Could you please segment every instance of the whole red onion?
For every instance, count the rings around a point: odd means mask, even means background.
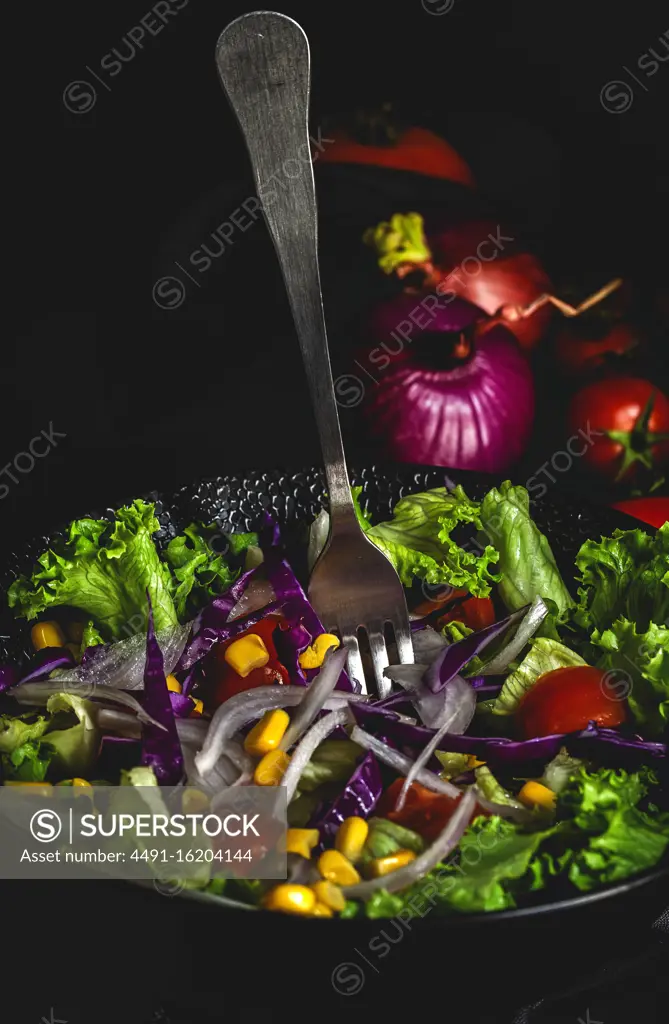
[[[401,294],[375,309],[364,336],[371,343],[358,353],[357,363],[378,383],[367,390],[361,409],[369,432],[385,457],[400,461],[499,473],[515,462],[524,451],[532,426],[534,410],[534,386],[530,368],[513,335],[502,325],[487,326],[485,314],[473,304],[456,297],[441,300],[433,294]]]

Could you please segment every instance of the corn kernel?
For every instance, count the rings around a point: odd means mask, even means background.
[[[296,828],[288,828],[286,836],[286,849],[287,853],[291,853],[298,854],[308,859],[311,857],[311,853],[319,841],[320,835],[318,829]]]
[[[194,706],[190,716],[202,715],[204,709],[202,700],[191,698]]]
[[[537,805],[553,811],[555,805],[556,795],[551,789],[536,781],[530,780],[524,784],[517,797],[520,801],[528,806]]]
[[[283,777],[290,761],[290,757],[284,752],[278,749],[266,753],[256,767],[254,774],[254,781],[256,785],[276,786],[280,785]]]
[[[372,877],[382,877],[412,862],[416,858],[416,854],[412,851],[408,850],[399,850],[392,854],[381,858],[377,858],[370,863],[369,871]]]
[[[174,675],[170,674],[166,676],[166,680],[168,691],[180,694],[182,693],[182,688],[181,684]]]
[[[299,655],[298,659],[300,666],[304,669],[313,669],[321,667],[324,661],[328,650],[339,647],[341,642],[334,634],[324,633],[316,637],[311,646]]]
[[[224,656],[225,660],[242,679],[249,675],[251,671],[263,667],[268,663],[270,658],[269,653],[261,637],[256,634],[251,633],[235,641],[226,648]]]
[[[48,647],[63,647],[65,644],[65,637],[59,625],[53,621],[44,621],[36,624],[32,627],[31,634],[31,641],[36,652]]]
[[[340,888],[331,882],[323,880],[311,885],[315,893],[318,903],[326,906],[335,911],[341,911],[344,909],[346,902],[345,898]]]
[[[312,914],[316,905],[316,895],[309,887],[295,884],[284,883],[276,886],[267,893],[263,900],[264,907],[269,910],[304,915]]]
[[[290,722],[290,717],[284,709],[276,709],[267,712],[250,731],[244,740],[244,747],[247,752],[255,756],[261,756],[277,748]]]
[[[202,791],[195,788],[188,788],[184,790],[182,797],[182,809],[184,814],[199,813],[204,813],[210,808],[210,803],[206,794]]]
[[[355,885],[361,881],[360,875],[350,861],[337,850],[326,850],[320,857],[318,861],[318,868],[323,878],[337,885],[344,886]]]
[[[334,917],[333,910],[325,904],[317,902],[314,907],[312,914],[313,917],[330,918]]]
[[[467,766],[470,771],[474,769],[485,765],[487,763],[484,761],[478,760],[475,755],[470,755]]]
[[[335,839],[335,848],[347,858],[351,863],[355,863],[360,859],[369,831],[368,823],[363,819],[357,816],[353,816],[344,820],[338,829]]]

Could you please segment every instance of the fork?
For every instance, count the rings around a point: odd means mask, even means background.
[[[402,663],[413,663],[413,648],[404,588],[393,566],[382,551],[367,539],[356,518],[345,459],[330,363],[318,265],[317,212],[308,122],[310,83],[310,52],[307,38],[300,25],[283,14],[262,11],[245,14],[226,27],[217,41],[216,64],[225,94],[237,118],[249,154],[258,198],[278,257],[301,348],[323,455],[330,508],[330,537],[313,570],[307,594],[327,631],[338,635],[348,650],[348,670],[364,691],[368,694],[359,639],[367,635],[377,693],[381,698],[390,692],[390,683],[383,673],[390,661],[385,637],[388,625],[393,631],[398,657]]]

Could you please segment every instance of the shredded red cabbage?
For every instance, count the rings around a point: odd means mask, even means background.
[[[527,608],[522,608],[502,620],[475,632],[455,643],[446,646],[428,668],[423,678],[426,686],[433,692],[439,692],[452,679],[461,672],[463,668],[493,640],[504,632],[515,622],[524,617],[527,612]]]
[[[312,828],[318,828],[321,836],[321,842],[333,838],[338,828],[347,817],[356,816],[366,819],[374,809],[382,793],[383,783],[380,767],[375,756],[369,750],[358,764],[345,786],[332,803],[319,809],[308,825]]]
[[[554,758],[563,746],[577,756],[595,757],[621,767],[642,763],[646,757],[663,758],[667,756],[667,744],[651,742],[613,730],[601,728],[591,721],[586,729],[566,734],[558,734],[521,741],[517,741],[504,737],[483,737],[446,733],[440,746],[444,751],[471,754],[494,765],[517,765],[530,762],[546,763]],[[402,721],[394,711],[371,704],[351,704],[350,709],[357,723],[368,732],[383,736],[384,740],[400,748],[424,748],[435,735],[435,730]]]
[[[172,695],[167,686],[162,652],[155,635],[152,606],[149,593],[147,588],[148,618],[146,657],[144,677],[143,708],[165,729],[160,729],[151,723],[145,723],[143,730],[141,764],[152,767],[159,783],[166,786],[177,785],[183,776],[184,763],[171,700]]]
[[[45,648],[35,654],[27,674],[19,680],[22,684],[47,678],[52,671],[59,668],[68,668],[74,666],[74,659],[70,651],[65,648]],[[6,686],[0,686],[0,689],[6,689]],[[8,685],[15,685],[13,682]]]

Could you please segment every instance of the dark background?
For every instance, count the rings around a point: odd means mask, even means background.
[[[160,310],[151,298],[154,282],[184,260],[251,190],[243,145],[217,80],[212,54],[219,31],[249,5],[188,0],[155,38],[148,36],[115,78],[99,64],[114,47],[130,53],[125,36],[151,8],[147,0],[95,6],[76,0],[65,5],[13,8],[8,31],[11,77],[5,140],[6,323],[1,351],[0,459],[3,465],[50,423],[67,437],[12,488],[0,505],[4,530],[31,531],[48,516],[55,520],[156,487],[174,487],[197,476],[249,465],[303,464],[319,458],[296,342],[276,263],[262,222],[240,235],[197,286],[187,281],[186,300],[176,310]],[[590,275],[599,283],[621,272],[645,284],[662,282],[667,270],[669,134],[666,130],[669,63],[634,89],[632,106],[623,113],[608,113],[600,103],[600,89],[630,68],[666,29],[661,5],[645,0],[618,8],[602,0],[538,4],[532,0],[458,0],[447,15],[429,15],[419,0],[345,0],[335,5],[287,2],[282,9],[299,20],[311,38],[314,128],[332,111],[389,98],[444,134],[470,162],[483,194],[514,219],[554,271]],[[316,166],[322,222],[323,279],[335,353],[347,342],[340,310],[355,314],[355,285],[345,259],[330,244],[348,201],[364,205],[365,196],[324,179]],[[74,114],[63,102],[64,90],[74,81],[89,82],[98,92],[92,109]]]
[[[252,190],[242,143],[217,81],[212,53],[220,29],[251,5],[191,0],[111,79],[99,63],[115,46],[128,53],[124,37],[152,7],[148,0],[99,5],[73,0],[66,5],[16,6],[5,16],[5,51],[9,72],[5,95],[5,325],[0,353],[0,465],[6,465],[49,425],[66,437],[0,500],[1,546],[93,508],[116,503],[153,488],[172,489],[193,479],[248,466],[298,465],[318,461],[318,448],[295,339],[275,260],[262,223],[242,234],[176,310],[160,310],[152,299],[153,285],[204,240]],[[668,63],[634,90],[631,108],[609,114],[599,101],[602,86],[626,74],[667,28],[666,7],[648,0],[617,6],[601,0],[538,3],[534,0],[458,0],[447,15],[430,15],[418,0],[343,0],[333,5],[305,0],[280,6],[303,25],[310,39],[313,65],[312,122],[316,129],[329,112],[389,98],[444,134],[470,162],[483,194],[518,223],[554,272],[605,280],[616,274],[628,275],[649,295],[667,279],[669,226]],[[326,306],[335,358],[344,351],[359,295],[339,229],[349,207],[364,206],[365,192],[317,169]],[[63,91],[75,80],[95,85],[98,98],[89,110],[76,114],[63,103]],[[646,369],[656,382],[666,379],[666,354],[659,343]],[[601,497],[598,484],[570,476],[559,483]],[[536,437],[531,460],[551,452],[548,435]],[[599,1015],[610,1024],[621,1008],[609,1003]],[[40,941],[20,955],[49,955]],[[554,1019],[575,1019],[587,1006],[579,1001],[574,1012]],[[360,451],[359,436],[348,446],[352,461]]]

